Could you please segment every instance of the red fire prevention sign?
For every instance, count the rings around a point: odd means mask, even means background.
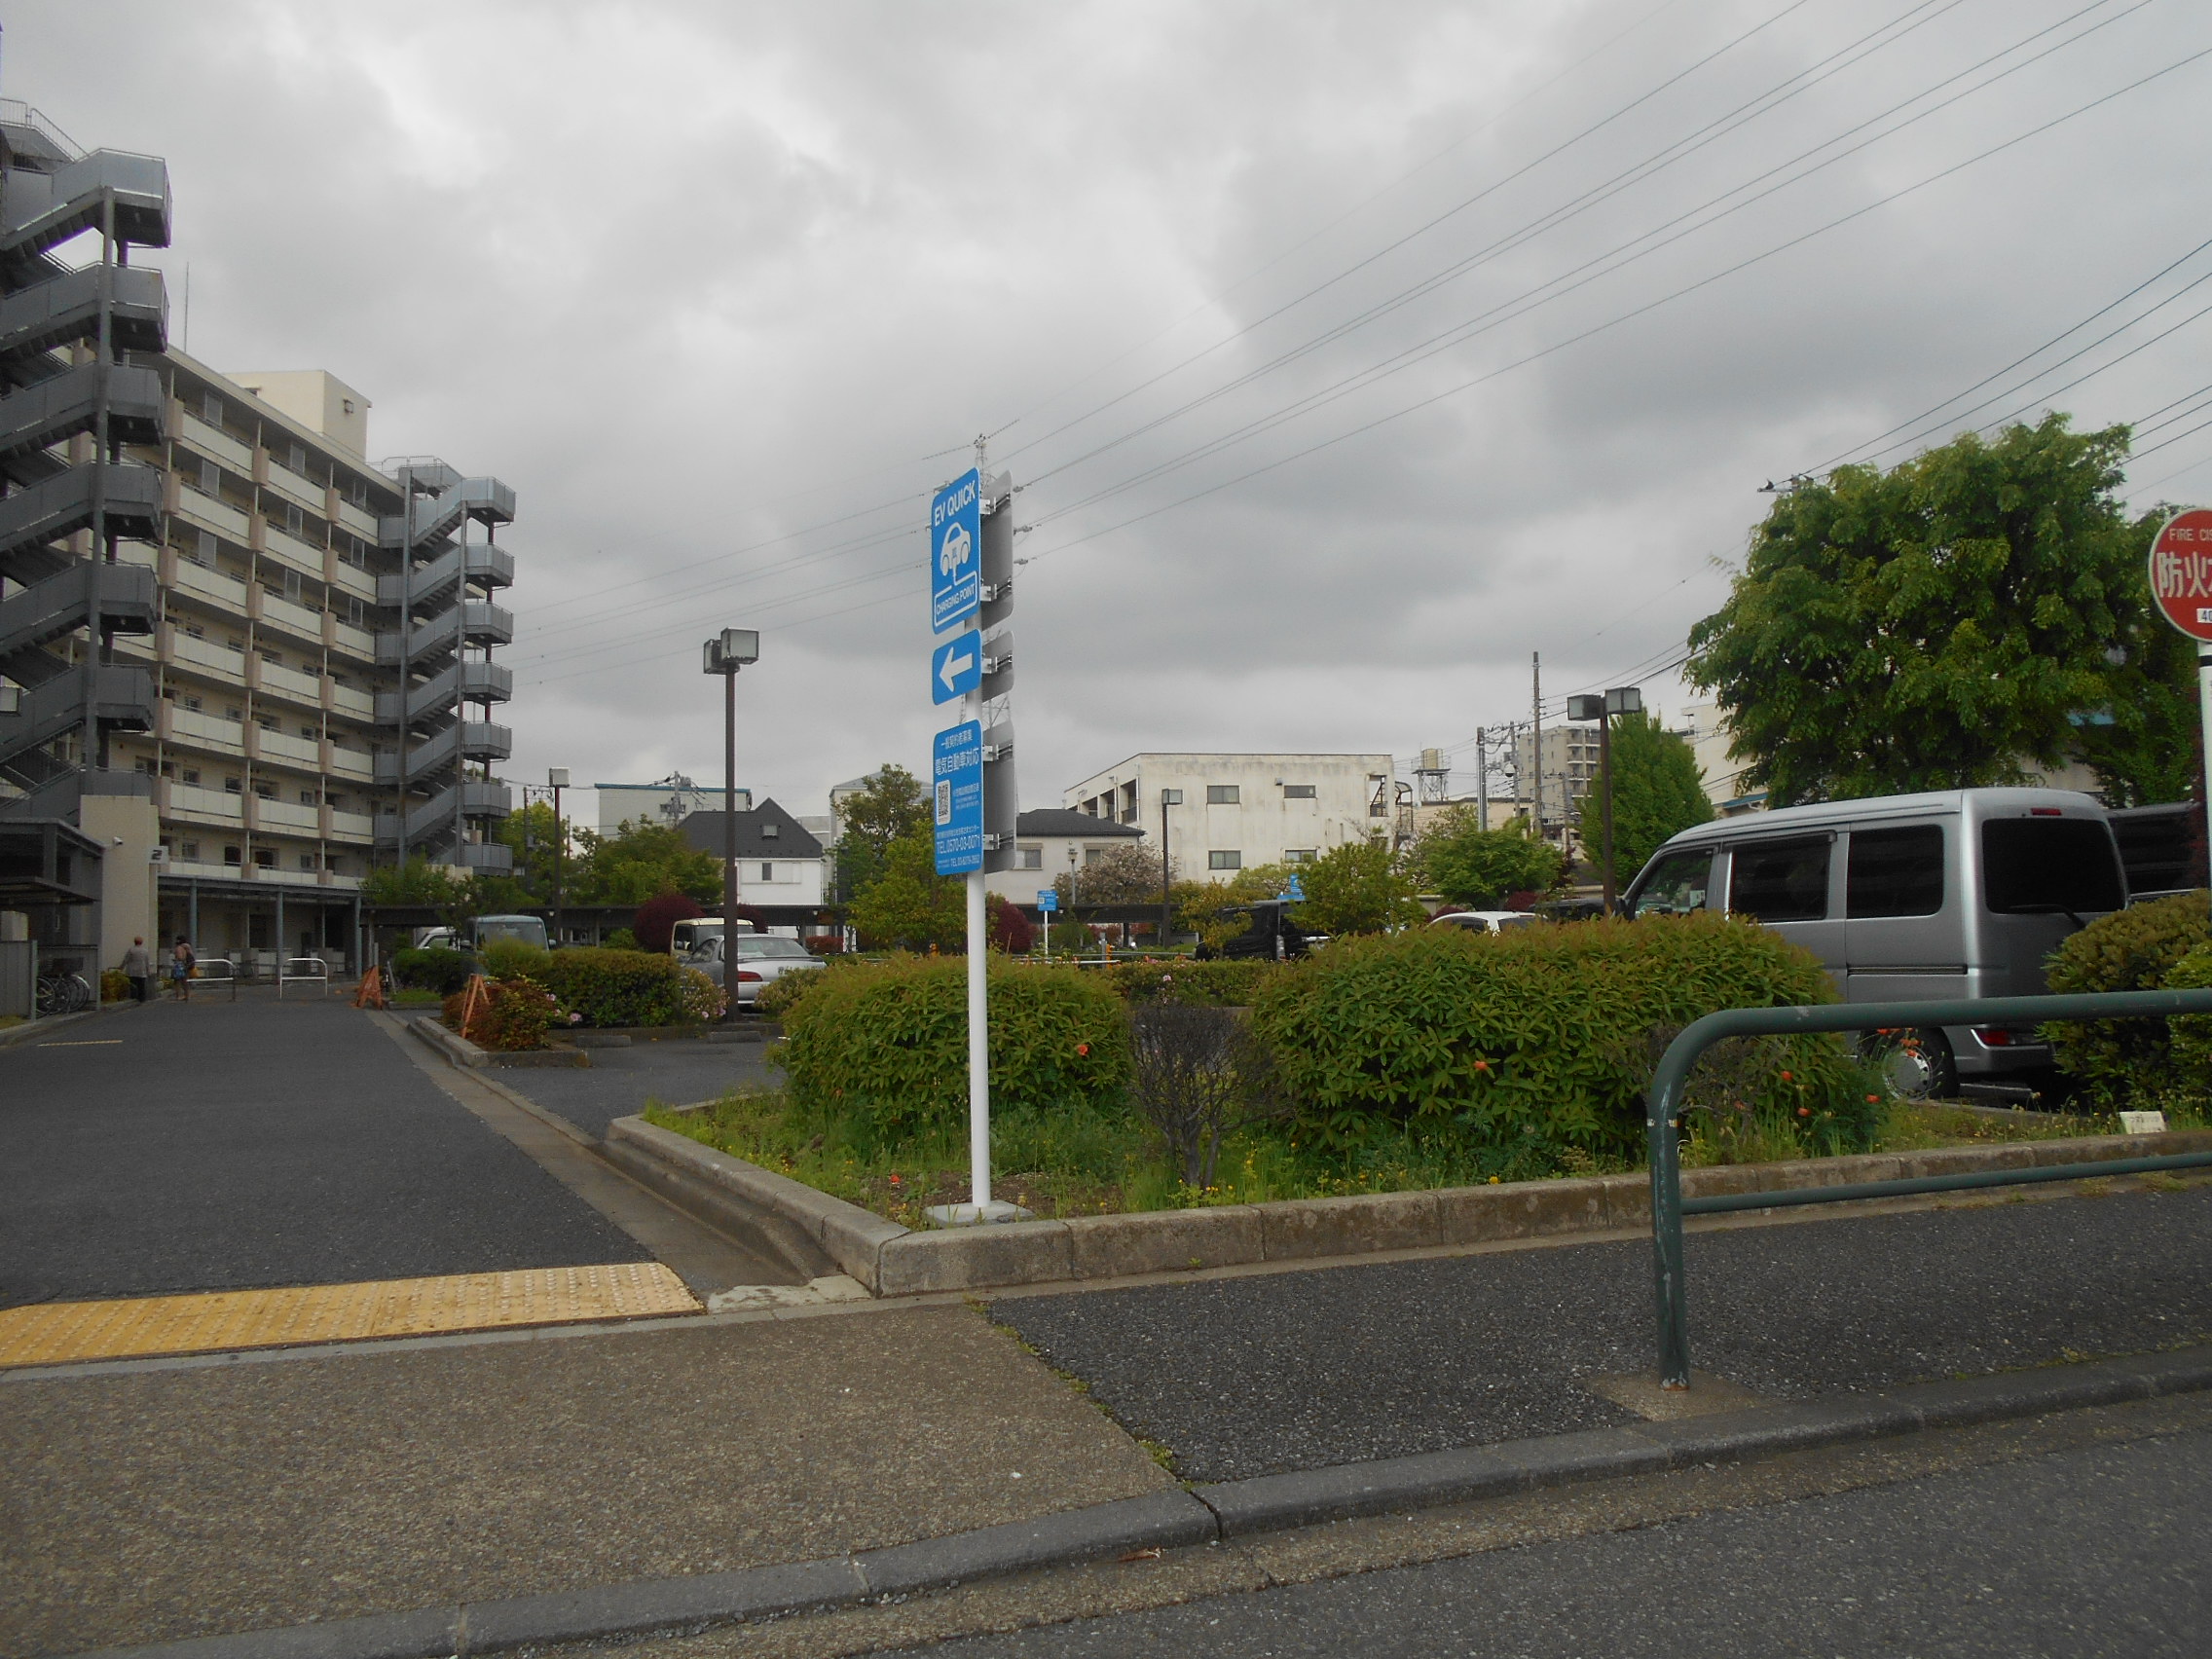
[[[2156,601],[2168,621],[2181,632],[2199,641],[2212,642],[2212,509],[2190,509],[2172,516],[2155,537],[2150,557],[2150,582]]]

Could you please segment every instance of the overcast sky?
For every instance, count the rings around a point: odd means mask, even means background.
[[[1529,717],[1530,652],[1543,653],[1546,695],[1635,682],[1670,709],[1683,632],[1716,605],[1773,479],[2054,403],[2089,425],[2156,414],[2130,483],[2143,501],[2212,498],[2212,339],[2209,197],[2212,11],[2181,0],[1593,0],[1586,4],[793,5],[0,0],[0,92],[39,107],[80,143],[165,155],[176,201],[170,320],[215,367],[326,367],[372,398],[371,458],[430,453],[516,487],[515,782],[566,763],[579,782],[720,777],[719,696],[698,670],[698,642],[720,625],[759,626],[763,660],[741,679],[741,780],[809,813],[834,783],[891,759],[924,770],[931,730],[923,524],[930,490],[967,465],[977,433],[1021,486],[1015,713],[1025,805],[1138,750],[1449,751],[1470,769],[1476,727]]]

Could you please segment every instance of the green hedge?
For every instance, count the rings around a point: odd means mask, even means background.
[[[547,953],[531,975],[552,990],[566,1008],[582,1014],[584,1024],[594,1027],[653,1027],[694,1022],[713,1017],[720,1006],[720,993],[704,975],[665,954],[602,948],[567,948]]]
[[[2047,960],[2046,984],[2052,994],[2118,992],[2185,984],[2170,977],[2188,955],[2212,942],[2212,921],[2206,913],[2212,895],[2202,890],[2129,906],[2100,918],[2065,940]],[[2174,1088],[2183,1084],[2185,1067],[2176,1063],[2168,1021],[2153,1019],[2046,1022],[2040,1030],[2052,1043],[2058,1066],[2084,1083],[2092,1094],[2110,1098]]]
[[[1643,1133],[1641,1090],[1651,1063],[1650,1036],[1719,1009],[1833,1003],[1835,990],[1814,956],[1754,923],[1705,913],[1477,934],[1432,929],[1341,941],[1264,983],[1254,1003],[1256,1027],[1272,1048],[1283,1094],[1303,1137],[1350,1152],[1409,1132],[1463,1137],[1543,1165],[1565,1151],[1639,1154]],[[1853,1150],[1869,1144],[1877,1106],[1865,1096],[1862,1074],[1836,1038],[1788,1039],[1749,1105],[1789,1123],[1809,1150]]]
[[[1281,965],[1263,960],[1203,961],[1182,959],[1171,961],[1131,960],[1099,971],[1114,990],[1131,1004],[1171,1000],[1193,1006],[1250,1007],[1261,986],[1281,971]]]
[[[473,961],[465,954],[445,948],[401,948],[391,958],[391,974],[398,984],[415,989],[427,989],[447,996],[461,989],[474,970]]]
[[[810,1112],[836,1116],[880,1142],[964,1135],[967,1114],[966,960],[906,957],[853,965],[806,977],[816,981],[782,1013],[787,1040],[780,1053],[795,1104]],[[1015,1114],[1072,1107],[1098,1111],[1120,1108],[1129,1076],[1125,1007],[1110,988],[1077,973],[1039,971],[994,956],[989,963],[992,1097],[996,1113]]]

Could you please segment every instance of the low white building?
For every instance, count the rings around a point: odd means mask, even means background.
[[[1140,844],[1145,832],[1139,828],[1106,821],[1096,816],[1070,809],[1041,809],[1019,814],[1016,820],[1015,867],[987,874],[985,891],[1020,905],[1032,906],[1042,891],[1051,888],[1060,877],[1075,874],[1077,897],[1081,897],[1081,869],[1116,846]]]
[[[1274,863],[1309,863],[1335,846],[1391,832],[1395,802],[1394,762],[1388,754],[1188,754],[1145,753],[1087,779],[1064,792],[1067,806],[1088,816],[1147,830],[1156,849],[1162,835],[1184,878],[1229,880],[1237,869]]]
[[[764,798],[756,808],[739,810],[737,850],[740,902],[765,911],[778,931],[794,930],[815,922],[825,903],[829,856],[823,845],[800,822],[771,798]],[[686,842],[695,850],[721,858],[725,847],[725,816],[718,808],[690,813],[681,824]]]

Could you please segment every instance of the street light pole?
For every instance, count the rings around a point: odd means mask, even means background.
[[[724,1020],[735,1020],[738,1011],[738,969],[736,948],[738,929],[737,833],[735,800],[735,679],[741,667],[758,660],[758,632],[754,630],[726,629],[703,646],[704,672],[723,676],[725,682],[725,753],[722,969],[725,998]]]
[[[564,938],[563,915],[563,860],[565,836],[565,824],[562,817],[561,793],[569,785],[569,768],[557,767],[548,769],[548,780],[552,793],[555,817],[553,858],[553,940],[557,946]]]
[[[1569,720],[1596,720],[1599,725],[1600,800],[1602,834],[1602,873],[1604,913],[1610,915],[1615,908],[1616,891],[1610,743],[1610,720],[1615,716],[1642,712],[1641,690],[1636,687],[1609,688],[1603,694],[1579,694],[1568,698]]]
[[[1171,928],[1171,890],[1172,884],[1168,807],[1182,802],[1181,790],[1164,788],[1161,791],[1162,881],[1160,945],[1164,950],[1169,946]]]

